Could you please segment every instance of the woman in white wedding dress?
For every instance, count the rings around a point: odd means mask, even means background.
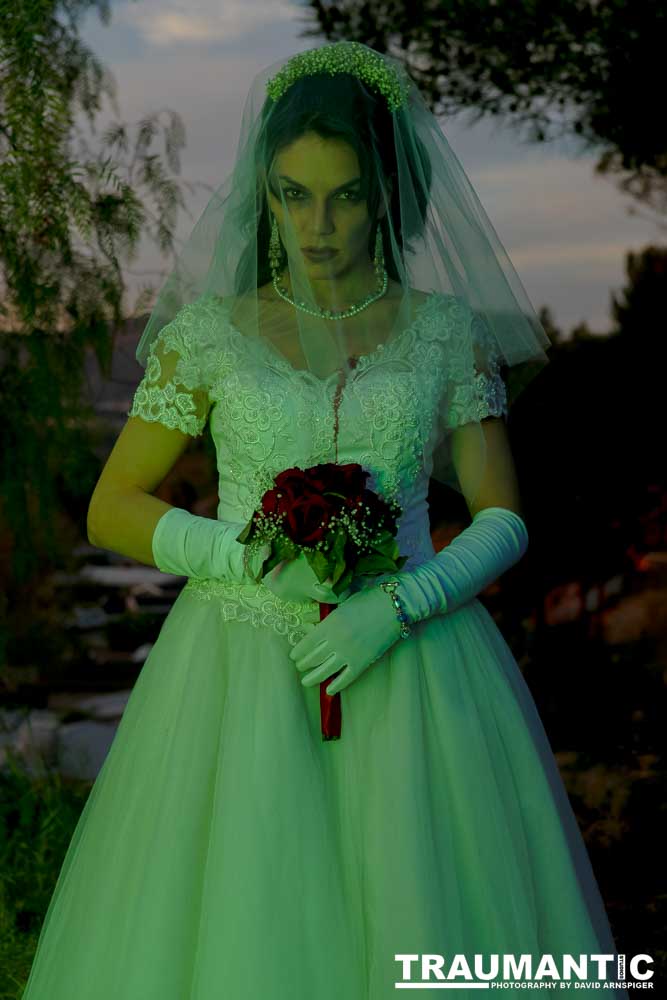
[[[408,967],[412,983],[422,980],[421,956],[441,955],[446,978],[455,955],[468,960],[473,981],[481,980],[474,959],[508,955],[529,960],[517,979],[531,979],[544,955],[563,973],[563,955],[586,960],[574,980],[597,980],[592,954],[616,952],[597,884],[538,712],[511,651],[477,594],[522,557],[528,541],[505,424],[509,400],[502,368],[542,359],[548,343],[473,191],[414,87],[393,62],[368,48],[341,43],[305,53],[260,75],[249,98],[234,176],[209,205],[155,308],[136,354],[147,369],[91,501],[88,530],[93,543],[188,578],[139,675],[114,741],[76,828],[48,911],[24,1000],[390,1000]],[[249,553],[237,537],[281,470],[333,463],[358,463],[370,473],[368,487],[401,503],[397,545],[408,560],[394,578],[396,603],[373,576],[360,578],[338,598],[299,558],[255,581],[264,553]],[[217,520],[194,516],[151,495],[195,436],[210,432],[216,448],[219,496]],[[437,555],[431,540],[426,496],[431,475],[459,489],[467,500],[472,524]],[[322,740],[319,686],[330,679],[342,702],[341,738]],[[321,602],[339,605],[320,621]]]

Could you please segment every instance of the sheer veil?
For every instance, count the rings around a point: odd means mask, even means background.
[[[546,362],[549,341],[514,268],[459,161],[412,80],[397,61],[357,42],[341,42],[322,46],[275,63],[257,75],[246,99],[234,169],[212,196],[158,296],[136,351],[139,362],[146,365],[166,325],[203,298],[220,311],[221,324],[252,340],[276,363],[298,369],[325,388],[343,378],[366,356],[399,366],[404,349],[437,381],[439,405],[428,441],[434,478],[471,497],[481,483],[487,458],[481,422],[485,417],[506,415],[510,405]],[[466,423],[466,484],[451,462],[450,434]],[[438,353],[426,348],[437,341],[445,348]]]

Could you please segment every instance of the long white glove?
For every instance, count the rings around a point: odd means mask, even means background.
[[[521,558],[528,547],[527,528],[522,517],[513,511],[500,507],[488,507],[477,512],[469,525],[433,558],[409,571],[396,574],[399,582],[396,592],[410,621],[414,623],[441,612],[451,612],[474,597]]]
[[[473,523],[466,528],[446,547],[431,559],[412,570],[380,575],[374,582],[395,577],[399,582],[396,592],[411,624],[440,612],[450,612],[475,596],[521,558],[527,546],[528,538],[525,523],[519,515],[507,509],[494,507],[481,510],[473,518]],[[351,596],[303,637],[288,654],[300,672],[310,671],[300,681],[305,686],[311,686],[341,672],[326,689],[327,694],[334,694],[348,686],[400,638],[400,625],[390,597],[376,584]]]
[[[251,582],[244,561],[247,547],[236,539],[243,527],[230,522],[194,515],[181,508],[172,507],[158,521],[152,537],[151,547],[156,565],[161,571],[195,578],[228,580],[239,582]],[[270,549],[268,545],[248,554],[248,566],[251,573],[257,573],[260,564],[269,553]]]

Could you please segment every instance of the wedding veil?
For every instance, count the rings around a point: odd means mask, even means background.
[[[503,415],[547,360],[548,338],[491,223],[441,127],[399,62],[359,43],[341,42],[322,46],[275,63],[257,75],[246,100],[234,169],[212,196],[158,296],[138,346],[136,358],[146,366],[164,328],[193,303],[206,297],[220,309],[220,328],[251,339],[269,361],[304,378],[330,394],[360,365],[389,366],[404,379],[406,420],[426,405],[416,394],[415,369],[426,375],[438,401],[434,412],[418,414],[429,426],[420,439],[432,458],[431,476],[473,499],[483,480],[487,458],[482,420]],[[465,478],[452,460],[451,434],[465,424]],[[382,381],[378,381],[377,419],[383,420]]]

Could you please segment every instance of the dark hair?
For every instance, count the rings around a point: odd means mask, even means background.
[[[354,75],[342,73],[309,75],[294,82],[277,102],[267,99],[263,108],[258,140],[261,166],[267,172],[278,152],[309,131],[324,137],[345,140],[357,153],[370,218],[375,218],[381,201],[381,188],[378,177],[371,166],[375,158],[380,159],[386,181],[393,181],[388,212],[401,258],[409,247],[408,240],[421,232],[426,216],[431,178],[431,164],[419,137],[405,136],[401,146],[405,152],[410,181],[415,194],[416,224],[410,232],[405,232],[400,206],[397,163],[395,153],[397,138],[394,131],[401,128],[400,113],[392,114],[383,95],[372,92]],[[257,275],[252,285],[261,286],[271,279],[268,257],[270,234],[270,212],[262,178],[258,177],[254,194],[257,223],[257,263],[249,258],[253,248],[252,243],[242,255],[236,271],[237,291],[248,290],[250,276]],[[387,230],[387,218],[378,220],[384,236],[385,264],[389,277],[398,280],[399,274]],[[376,231],[373,225],[369,240],[369,256],[373,253]]]

